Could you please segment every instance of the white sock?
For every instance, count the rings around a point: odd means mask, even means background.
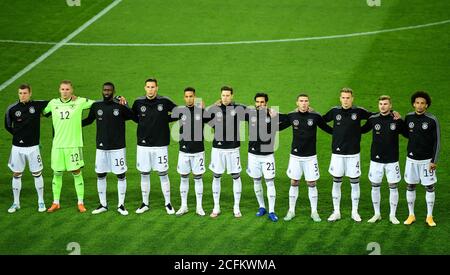
[[[97,178],[97,186],[100,203],[101,205],[106,207],[107,205],[106,193],[107,185],[106,177],[102,178]]]
[[[254,191],[260,208],[265,208],[264,195],[263,190],[262,183],[261,179],[253,179],[254,183]]]
[[[276,211],[274,211],[276,196],[276,191],[275,186],[273,178],[272,180],[266,180],[267,192],[268,201],[269,207],[269,213],[273,213]]]
[[[430,192],[426,191],[426,195],[427,211],[427,216],[432,216],[433,214],[433,210],[435,199],[435,192]]]
[[[125,198],[127,186],[127,183],[126,178],[122,178],[124,179],[118,179],[118,207],[122,205],[124,205]]]
[[[242,188],[241,178],[240,177],[237,179],[233,179],[233,184],[234,202],[234,208],[240,209],[239,208],[241,196]]]
[[[170,181],[168,175],[163,175],[165,176],[160,176],[161,188],[162,191],[164,196],[165,201],[165,205],[171,203],[170,198]]]
[[[44,203],[44,194],[43,196],[44,190],[44,184],[42,175],[38,176],[40,177],[34,177],[34,181],[36,190],[38,195],[38,203]]]
[[[196,200],[197,208],[202,209],[202,204],[203,186],[203,182],[202,178],[196,179],[194,177],[195,186]]]
[[[295,213],[296,202],[297,200],[299,191],[298,186],[292,186],[291,184],[289,191],[289,211]]]
[[[187,199],[189,187],[189,178],[187,177],[181,177],[180,186],[181,203],[181,207],[183,207],[187,208]]]
[[[214,210],[219,210],[220,208],[220,201],[221,183],[221,178],[219,178],[213,177],[212,190],[213,194],[214,206]]]
[[[357,183],[351,183],[351,190],[352,208],[352,213],[357,213],[358,211],[358,207],[360,195],[360,187],[359,182]]]
[[[316,186],[312,187],[308,187],[308,194],[310,202],[311,210],[312,213],[317,212],[318,195],[318,191]]]
[[[395,216],[399,198],[398,189],[396,188],[391,188],[390,191],[390,199],[389,197],[390,203],[390,214],[391,216]]]
[[[145,205],[149,205],[149,196],[151,188],[150,179],[150,175],[145,175],[141,174],[141,184],[142,200]]]
[[[13,177],[12,182],[12,186],[13,192],[14,202],[16,205],[20,205],[20,195],[22,184],[21,177]]]
[[[407,190],[407,195],[406,193],[407,201],[408,205],[409,215],[414,215],[414,207],[416,196],[416,191],[411,191]]]
[[[332,193],[332,198],[333,202],[334,212],[339,213],[340,213],[340,209],[341,191],[341,186],[342,182],[333,182]]]
[[[371,194],[373,205],[375,215],[380,215],[380,204],[381,196],[380,191],[381,187],[379,186],[376,187],[372,186]]]

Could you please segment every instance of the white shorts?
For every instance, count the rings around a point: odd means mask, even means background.
[[[228,174],[240,173],[242,169],[241,170],[240,153],[239,148],[229,149],[221,149],[213,147],[211,151],[211,162],[209,168],[213,173],[218,174],[223,174],[226,170]]]
[[[8,165],[12,172],[18,173],[22,173],[25,168],[27,160],[28,161],[30,173],[34,173],[43,170],[43,166],[42,159],[40,154],[39,145],[32,146],[28,147],[19,147],[13,145],[12,147]]]
[[[126,154],[126,148],[111,150],[102,150],[98,149],[96,150],[95,173],[106,173],[111,172],[117,175],[125,173],[127,171]]]
[[[371,161],[370,164],[369,174],[369,178],[370,182],[375,183],[381,183],[383,179],[384,174],[386,174],[387,183],[392,184],[400,182],[401,178],[399,162],[391,163],[382,163]]]
[[[257,155],[250,153],[248,153],[248,164],[247,169],[246,171],[249,176],[253,178],[261,178],[263,175],[265,179],[271,179],[275,178],[275,163],[274,156],[273,154],[265,155]]]
[[[159,172],[163,172],[167,171],[169,167],[168,158],[168,146],[158,147],[147,147],[137,145],[137,169],[138,171],[147,173],[153,170]]]
[[[191,170],[194,175],[201,175],[205,173],[205,156],[204,152],[194,153],[187,153],[180,151],[179,154],[178,159],[177,172],[181,175],[186,175],[191,173]]]
[[[406,159],[405,172],[404,176],[406,183],[411,184],[418,184],[419,182],[424,186],[428,186],[433,184],[437,182],[437,178],[435,172],[429,170],[429,164],[431,163],[431,159],[425,160],[419,160],[421,161],[411,159],[407,157]]]
[[[334,177],[341,177],[346,176],[352,178],[356,178],[361,176],[360,163],[360,153],[353,155],[346,155],[332,154],[329,169],[329,173]]]
[[[300,180],[303,174],[306,181],[317,181],[320,177],[317,156],[303,157],[299,157],[291,154],[290,156],[289,163],[287,171],[287,176],[291,179],[296,180]]]

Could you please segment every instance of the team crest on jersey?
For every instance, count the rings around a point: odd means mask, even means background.
[[[299,125],[299,121],[298,120],[294,120],[293,123],[294,126],[298,126]]]
[[[201,118],[200,114],[195,114],[194,118],[196,119],[194,120],[200,120]]]
[[[119,114],[119,109],[113,109],[113,114],[114,116],[118,116]]]
[[[236,111],[235,110],[231,110],[230,113],[231,116],[235,116],[236,115]]]
[[[15,114],[16,117],[20,117],[21,115],[21,111],[16,111]]]
[[[308,119],[307,122],[308,127],[309,126],[313,126],[313,119]]]
[[[32,105],[29,109],[29,113],[32,114],[36,113],[35,112],[35,109]]]
[[[217,112],[216,115],[218,118],[222,117],[222,112]]]
[[[375,130],[379,131],[381,129],[381,125],[379,124],[377,124],[374,126]]]
[[[423,122],[422,125],[422,129],[424,130],[428,129],[428,123],[427,122]]]
[[[257,118],[255,117],[251,117],[251,122],[256,122],[257,120]]]
[[[390,129],[393,131],[396,130],[396,124],[395,123],[391,123],[390,125]]]
[[[146,106],[141,106],[140,110],[141,110],[142,113],[145,113],[146,111]]]
[[[186,121],[187,120],[187,116],[186,115],[182,115],[181,119],[182,121]]]
[[[157,109],[158,111],[162,111],[163,109],[163,104],[158,104]]]
[[[414,122],[410,122],[408,126],[410,129],[414,128]]]
[[[265,121],[266,123],[270,123],[271,121],[270,117],[266,117]]]
[[[336,120],[339,121],[343,118],[342,117],[339,113],[336,117]]]
[[[354,112],[351,116],[352,121],[353,120],[356,120],[357,118],[357,114],[355,113]]]
[[[103,114],[103,112],[100,108],[97,112],[98,117],[99,116],[102,116]]]

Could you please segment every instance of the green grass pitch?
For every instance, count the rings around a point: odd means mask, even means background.
[[[350,186],[347,178],[343,183],[341,208],[343,219],[336,223],[314,223],[309,217],[309,204],[306,185],[302,181],[297,204],[297,217],[289,223],[282,220],[288,209],[289,180],[286,175],[291,137],[290,129],[281,133],[276,153],[277,223],[255,216],[257,205],[252,182],[243,169],[242,219],[235,219],[232,214],[232,179],[228,176],[223,177],[221,199],[222,215],[216,219],[195,216],[195,197],[192,178],[188,201],[191,212],[181,217],[166,215],[158,176],[151,174],[151,211],[139,216],[133,212],[141,204],[140,177],[135,167],[136,143],[136,125],[132,122],[127,123],[128,188],[126,202],[130,215],[122,218],[114,209],[117,201],[116,178],[108,175],[108,200],[112,211],[96,216],[89,214],[98,204],[94,167],[95,149],[95,126],[84,128],[86,204],[89,213],[78,214],[72,176],[65,174],[61,202],[62,209],[55,214],[37,213],[37,199],[32,178],[28,171],[24,174],[21,201],[22,209],[13,215],[6,212],[12,202],[11,173],[7,166],[11,145],[11,137],[4,129],[0,129],[0,254],[68,254],[67,245],[71,242],[79,242],[82,254],[294,254],[368,254],[367,245],[371,242],[379,242],[382,254],[450,254],[450,226],[450,164],[449,160],[450,124],[448,110],[450,90],[450,23],[367,35],[276,43],[261,43],[226,45],[139,47],[65,45],[0,92],[0,109],[4,111],[17,97],[18,83],[29,82],[33,87],[35,99],[48,99],[58,97],[58,82],[64,79],[73,80],[77,95],[94,99],[101,99],[101,84],[106,81],[115,82],[118,92],[131,102],[144,94],[143,81],[151,75],[159,80],[159,94],[171,97],[178,104],[183,104],[182,91],[187,86],[195,87],[199,96],[209,105],[218,98],[220,87],[225,84],[233,86],[237,103],[253,104],[253,95],[258,91],[268,91],[271,105],[279,107],[283,113],[295,109],[295,96],[301,91],[308,91],[314,109],[322,113],[339,104],[338,90],[346,85],[355,90],[355,104],[377,111],[377,97],[381,94],[391,94],[395,109],[404,115],[412,110],[408,98],[414,90],[423,89],[429,91],[434,101],[429,111],[439,118],[442,131],[442,148],[437,172],[436,201],[434,212],[437,228],[428,228],[425,223],[426,208],[424,188],[418,188],[416,206],[417,222],[411,226],[389,224],[388,184],[383,184],[381,205],[383,220],[375,225],[366,223],[373,213],[368,176],[370,134],[363,137],[360,213],[364,221],[358,225],[350,219]],[[250,41],[313,37],[360,33],[441,22],[450,19],[450,2],[445,0],[381,0],[380,7],[369,7],[365,0],[279,0],[275,1],[245,0],[212,1],[208,0],[124,0],[69,42],[87,43],[182,43]],[[59,42],[110,4],[113,0],[81,0],[80,7],[69,7],[64,0],[5,0],[0,2],[0,83],[5,82],[53,46],[46,44],[16,44],[2,40],[15,40]],[[324,221],[332,211],[331,178],[327,172],[331,153],[331,138],[320,131],[318,137],[318,154],[321,177],[318,183],[319,195],[319,213]],[[52,132],[50,119],[43,118],[41,138],[44,172],[46,206],[52,202],[50,158]],[[172,202],[177,210],[180,204],[179,177],[175,170],[179,145],[173,139],[169,148],[169,155]],[[213,206],[211,186],[212,174],[209,170],[204,177],[204,209],[209,214]],[[402,221],[407,218],[406,188],[403,180],[399,188],[400,199],[396,216]],[[244,169],[247,161],[247,142],[242,142],[241,153]],[[401,138],[401,168],[403,173],[406,142]],[[210,156],[211,142],[206,144],[207,164]]]

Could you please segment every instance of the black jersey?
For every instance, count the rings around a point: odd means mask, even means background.
[[[362,133],[366,133],[372,130],[371,159],[372,161],[380,163],[393,163],[399,161],[399,135],[404,132],[404,121],[400,119],[395,120],[391,114],[385,115],[378,113],[370,117],[362,128]]]
[[[82,124],[84,126],[88,125],[96,121],[96,148],[103,150],[111,150],[126,148],[125,135],[126,132],[125,121],[135,118],[131,109],[127,106],[122,105],[112,100],[102,101],[96,101],[91,107],[87,118],[83,119]]]
[[[332,150],[333,154],[347,155],[351,155],[360,153],[361,129],[361,120],[367,120],[370,116],[374,114],[361,107],[353,106],[349,109],[345,109],[340,106],[333,108],[324,115],[323,117],[326,122],[333,121]]]
[[[419,115],[414,112],[406,115],[405,120],[406,128],[406,132],[408,136],[407,156],[411,159],[418,160],[422,160],[431,159],[431,163],[437,163],[440,149],[440,128],[439,123],[436,117],[429,113],[426,113]]]
[[[13,135],[12,143],[14,146],[27,147],[39,145],[40,141],[40,117],[43,110],[47,105],[49,101],[41,100],[32,100],[26,103],[16,102],[8,107],[5,114],[5,129]]]
[[[138,124],[137,131],[137,144],[141,146],[153,147],[166,146],[170,145],[170,128],[169,130],[170,115],[172,111],[176,106],[169,98],[157,95],[154,99],[150,100],[146,97],[141,97],[135,100],[133,104],[132,109],[135,115],[135,120]]]
[[[210,126],[214,128],[214,135],[213,146],[214,148],[227,149],[240,148],[240,122],[245,120],[245,112],[246,106],[239,104],[233,102],[225,107],[225,105],[215,106],[215,105],[208,108],[205,115],[212,119],[209,123]]]
[[[280,123],[280,117],[278,114],[272,118],[266,109],[262,109],[258,110],[253,108],[247,108],[246,113],[245,119],[249,124],[249,135],[248,152],[257,155],[266,155],[273,154],[274,150],[276,132],[279,130]]]
[[[212,119],[204,117],[204,111],[202,108],[195,106],[187,107],[189,106],[179,106],[174,108],[172,114],[172,118],[175,118],[176,120],[180,120],[180,127],[179,134],[180,132],[179,150],[186,153],[196,153],[204,151],[204,136],[203,132],[204,124],[210,121]]]
[[[330,134],[333,132],[333,128],[328,125],[320,114],[316,112],[305,112],[295,111],[288,114],[280,115],[282,117],[282,122],[280,126],[280,131],[292,125],[293,137],[291,147],[291,154],[296,156],[303,157],[313,156],[317,154],[316,150],[317,132],[317,127]]]

